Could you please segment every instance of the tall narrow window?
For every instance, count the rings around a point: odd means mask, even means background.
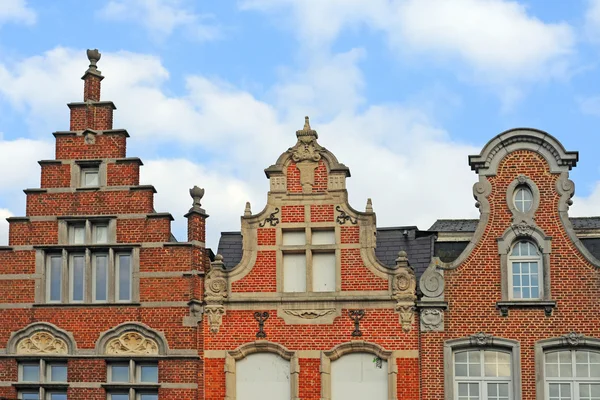
[[[71,254],[69,262],[69,267],[70,295],[70,300],[73,302],[83,302],[85,298],[85,254]]]
[[[505,352],[488,350],[468,350],[464,351],[458,351],[454,353],[455,398],[459,400],[510,400],[512,387],[511,355]]]
[[[564,350],[562,351],[554,351],[545,353],[545,380],[547,396],[549,400],[592,400],[600,399],[600,353],[594,351],[580,350]]]
[[[62,255],[50,255],[48,258],[49,260],[47,268],[47,284],[48,302],[60,302],[62,299]]]
[[[292,253],[283,253],[283,271],[284,281],[283,288],[284,292],[306,292],[306,256],[304,253],[300,254]]]
[[[510,291],[512,299],[518,300],[523,299],[542,299],[542,287],[540,283],[542,280],[541,274],[542,268],[542,257],[536,245],[528,241],[519,241],[513,247],[509,257],[510,275]]]
[[[116,268],[117,274],[116,278],[117,284],[117,301],[130,301],[131,299],[132,274],[131,267],[131,254],[117,254],[117,264]]]
[[[94,290],[94,301],[102,302],[107,301],[108,297],[108,254],[94,254],[93,270],[94,282],[93,286]]]

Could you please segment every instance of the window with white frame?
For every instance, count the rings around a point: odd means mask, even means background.
[[[67,400],[67,395],[68,380],[67,373],[67,363],[64,361],[59,361],[40,359],[42,360],[23,361],[18,363],[18,398],[25,400]]]
[[[559,350],[557,351],[549,351],[544,354],[544,369],[546,400],[600,400],[600,352],[587,350]]]
[[[66,223],[66,247],[58,251],[49,249],[46,254],[46,267],[45,300],[49,303],[81,303],[104,302],[128,302],[132,300],[132,249],[109,244],[115,241],[115,228],[114,221],[99,220],[70,221]]]
[[[100,170],[99,166],[87,166],[85,167],[81,167],[80,171],[80,175],[81,179],[80,184],[81,187],[96,187],[100,186],[100,174],[99,170]]]
[[[482,349],[468,349],[454,352],[453,356],[454,380],[454,398],[458,400],[509,400],[513,399],[512,390],[513,385],[512,380],[511,354],[503,351]]]
[[[127,360],[122,362],[116,361],[109,363],[107,367],[107,383],[106,387],[108,400],[158,400],[158,390],[159,386],[158,373],[158,366],[156,362],[146,361]]]
[[[522,240],[515,243],[508,258],[509,276],[509,294],[512,300],[535,300],[542,299],[543,295],[542,291],[543,287],[542,266],[542,256],[538,248],[533,242]]]
[[[315,229],[308,228],[301,230],[282,230],[282,254],[283,292],[336,292],[337,273],[336,262],[336,237],[334,228]]]
[[[532,192],[529,187],[523,185],[519,185],[516,189],[514,193],[513,202],[516,210],[522,213],[526,213],[530,211],[533,205],[533,196]]]

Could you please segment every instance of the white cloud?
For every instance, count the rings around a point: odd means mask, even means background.
[[[117,21],[139,23],[147,30],[158,39],[162,39],[168,37],[176,30],[180,29],[192,39],[202,41],[212,40],[218,38],[220,34],[218,26],[215,24],[213,16],[206,14],[199,14],[192,11],[190,7],[186,7],[183,0],[112,0],[99,11],[99,15],[105,19]]]
[[[583,114],[591,115],[600,116],[600,96],[593,96],[589,97],[582,97],[578,99],[580,109]]]
[[[585,30],[587,34],[589,39],[594,42],[600,42],[600,0],[587,0],[588,6],[585,16]]]
[[[563,22],[553,23],[544,22],[529,14],[525,6],[514,1],[502,0],[333,0],[329,1],[313,0],[300,1],[288,0],[246,0],[241,3],[242,9],[255,9],[267,12],[275,12],[280,20],[282,14],[288,17],[284,24],[292,27],[302,45],[320,49],[328,48],[345,28],[365,28],[384,33],[393,49],[406,64],[416,57],[422,66],[424,61],[450,68],[463,80],[476,82],[489,87],[499,94],[505,105],[509,106],[523,95],[523,83],[530,83],[553,78],[564,78],[569,67],[569,57],[574,51],[575,38],[572,27]]]
[[[2,0],[0,3],[0,27],[5,23],[11,22],[18,23],[23,23],[27,25],[35,24],[37,17],[35,11],[27,5],[27,0]]]

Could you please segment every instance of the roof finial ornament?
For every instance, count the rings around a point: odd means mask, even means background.
[[[318,135],[316,131],[311,128],[309,118],[308,116],[305,116],[305,121],[303,129],[301,130],[296,131],[296,135],[299,140],[305,143],[311,142],[312,141],[316,139],[318,139]]]
[[[246,202],[244,213],[244,216],[247,217],[251,216],[252,214],[251,210],[251,206],[250,202]]]
[[[366,210],[364,210],[368,213],[373,213],[373,209],[371,197],[367,199]]]
[[[101,53],[97,50],[99,49],[88,49],[87,52],[87,56],[90,62],[90,64],[87,72],[99,72],[97,73],[101,72],[97,70],[97,63],[100,59],[101,57]]]
[[[195,186],[189,190],[190,196],[191,196],[193,200],[193,204],[191,210],[190,208],[190,212],[195,211],[203,213],[206,212],[201,208],[201,204],[200,202],[203,196],[204,196],[205,190],[202,188],[197,187],[199,186]]]

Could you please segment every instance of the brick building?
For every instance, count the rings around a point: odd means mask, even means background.
[[[164,399],[229,400],[270,399],[335,400],[339,399],[600,400],[600,329],[598,319],[600,279],[600,219],[567,217],[575,186],[567,175],[579,158],[547,133],[528,129],[511,130],[494,137],[469,163],[478,176],[473,191],[480,213],[479,220],[438,220],[428,231],[412,227],[378,228],[370,199],[362,212],[349,205],[345,183],[351,171],[319,143],[307,117],[303,128],[296,132],[297,142],[264,171],[270,183],[266,206],[255,215],[247,203],[239,232],[223,232],[216,254],[204,247],[206,211],[201,206],[204,189],[192,187],[187,242],[177,242],[170,232],[171,214],[155,212],[153,204],[154,187],[139,184],[140,159],[126,156],[127,131],[112,128],[113,102],[99,100],[102,77],[96,66],[100,53],[89,50],[90,65],[84,76],[84,102],[70,103],[70,130],[56,132],[56,159],[41,161],[41,188],[27,189],[26,216],[9,218],[9,242],[0,253],[0,399]]]

